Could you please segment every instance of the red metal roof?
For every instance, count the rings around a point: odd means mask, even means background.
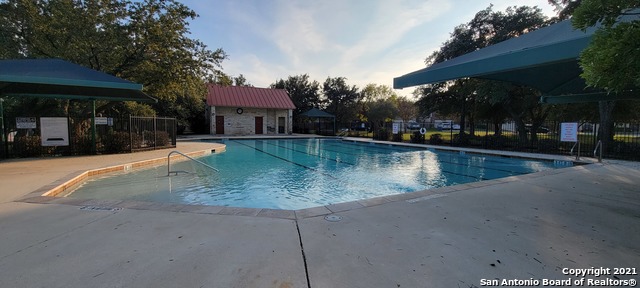
[[[235,107],[267,108],[276,109],[294,109],[296,108],[285,90],[279,89],[262,88],[238,86],[218,86],[220,85],[209,84],[208,87],[207,104],[210,106]]]

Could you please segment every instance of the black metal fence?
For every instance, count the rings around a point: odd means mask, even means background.
[[[5,129],[3,136],[0,140],[0,157],[4,158],[70,155],[110,154],[176,147],[177,122],[175,118],[149,117],[131,117],[96,117],[95,135],[92,131],[92,118],[52,117],[21,117],[14,119],[4,119]]]
[[[423,125],[424,129],[421,134],[420,127],[404,131],[402,128],[399,134],[393,135],[391,123],[383,129],[363,135],[361,131],[349,131],[348,136],[372,137],[375,139],[463,147],[525,152],[549,154],[569,155],[585,157],[594,157],[594,150],[601,139],[598,136],[600,128],[598,123],[579,123],[577,139],[580,144],[578,148],[576,142],[561,142],[561,122],[547,121],[535,129],[525,124],[524,129],[520,130],[514,122],[496,124],[484,122],[477,122],[473,127],[468,126],[464,129],[465,133],[461,138],[459,128],[455,125],[443,128],[436,125]],[[640,121],[630,123],[615,123],[613,131],[614,135],[604,147],[602,155],[604,158],[640,161]]]

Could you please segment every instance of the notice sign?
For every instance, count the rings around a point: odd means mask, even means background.
[[[399,123],[393,123],[392,130],[393,130],[393,134],[398,134],[399,132]]]
[[[108,118],[106,117],[95,117],[95,124],[98,125],[107,125],[108,123]]]
[[[561,141],[564,142],[577,142],[578,140],[577,135],[578,127],[578,123],[572,123],[569,122],[565,123],[561,123]]]
[[[67,118],[63,117],[40,117],[41,133],[41,138],[42,146],[69,146],[69,140],[68,125]]]
[[[19,129],[36,129],[36,118],[34,117],[16,117],[16,128]]]

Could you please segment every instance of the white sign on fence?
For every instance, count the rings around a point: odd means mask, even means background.
[[[36,123],[36,118],[34,117],[16,117],[16,128],[19,129],[35,129],[37,128]]]
[[[577,142],[578,140],[577,134],[578,128],[578,123],[568,122],[564,122],[566,123],[561,123],[561,141],[564,142]]]
[[[393,131],[393,134],[398,134],[399,132],[399,123],[393,123],[392,127]]]
[[[95,124],[98,125],[107,125],[108,123],[108,118],[106,117],[95,117]]]
[[[41,138],[42,146],[68,146],[69,144],[68,122],[66,117],[40,117],[41,134]]]

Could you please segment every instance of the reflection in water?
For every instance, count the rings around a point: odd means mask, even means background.
[[[189,161],[171,163],[175,170],[190,171],[166,178],[166,165],[125,173],[113,174],[88,180],[71,197],[102,199],[117,199],[262,208],[299,209],[393,194],[410,192],[445,186],[535,172],[553,168],[553,163],[470,154],[462,155],[450,152],[435,152],[422,149],[384,145],[351,143],[333,139],[291,139],[287,140],[234,140],[225,142],[227,151],[199,159],[221,171],[215,172]]]

